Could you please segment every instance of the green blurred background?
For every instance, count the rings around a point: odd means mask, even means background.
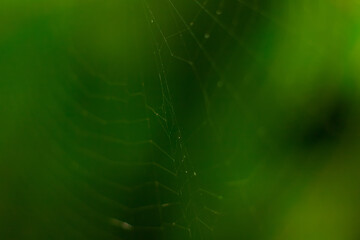
[[[0,239],[168,239],[355,240],[359,239],[360,155],[359,149],[360,117],[360,4],[353,0],[279,0],[105,0],[1,0],[0,8]]]

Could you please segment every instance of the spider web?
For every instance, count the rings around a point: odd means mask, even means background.
[[[235,0],[231,1],[219,0],[214,1],[144,0],[128,7],[142,15],[142,21],[135,16],[128,18],[146,25],[147,32],[138,37],[136,29],[128,29],[124,46],[131,45],[134,38],[144,37],[147,41],[139,41],[129,50],[124,50],[127,62],[113,70],[111,66],[106,70],[90,60],[76,46],[69,52],[71,64],[63,73],[72,73],[58,86],[56,98],[64,105],[62,113],[49,109],[55,119],[60,119],[53,128],[57,129],[53,151],[58,158],[52,161],[54,196],[62,195],[63,204],[55,207],[66,219],[65,228],[59,233],[54,231],[53,235],[83,239],[212,239],[223,213],[222,207],[227,188],[225,183],[248,177],[246,169],[243,176],[232,169],[242,165],[238,162],[240,142],[233,140],[243,129],[234,127],[241,123],[241,116],[229,118],[232,108],[245,107],[238,90],[245,84],[259,84],[251,81],[262,77],[247,74],[252,71],[236,71],[236,79],[227,75],[242,65],[241,69],[254,68],[262,64],[261,56],[253,46],[258,46],[256,26],[269,26],[283,28],[279,20],[268,15],[270,6],[264,2]]]
[[[196,182],[190,182],[191,188],[190,199],[181,199],[181,202],[194,205],[191,212],[187,209],[181,211],[188,213],[179,220],[173,222],[173,226],[177,226],[188,231],[187,237],[198,239],[208,239],[218,235],[213,233],[218,225],[218,218],[222,216],[221,205],[227,182],[246,179],[248,171],[244,169],[244,175],[231,171],[231,166],[243,166],[232,161],[238,161],[238,149],[242,145],[231,137],[227,129],[222,127],[224,119],[233,119],[233,123],[230,131],[235,131],[234,135],[241,134],[241,130],[235,127],[238,119],[222,108],[234,108],[243,107],[244,101],[237,91],[241,86],[235,86],[244,82],[237,80],[248,78],[246,84],[258,85],[262,75],[247,76],[252,68],[264,69],[263,55],[256,52],[261,50],[261,41],[257,40],[257,26],[284,31],[286,27],[280,24],[280,20],[269,15],[271,6],[265,2],[251,1],[199,1],[195,0],[186,2],[169,0],[167,1],[144,1],[145,9],[155,43],[155,54],[161,87],[165,86],[166,91],[162,91],[162,106],[167,105],[173,119],[178,118],[183,127],[174,120],[175,128],[179,130],[178,139],[184,138],[191,155],[184,154],[184,159],[178,166],[176,172],[184,172],[184,167],[181,163],[192,166],[190,171],[185,166],[185,173],[193,172],[194,176],[179,178],[180,182],[188,182],[196,175]],[[179,97],[171,95],[181,84],[185,89]],[[227,76],[229,72],[236,72],[237,78]],[[205,154],[200,149],[204,147],[213,149],[205,149],[211,153]],[[241,66],[242,72],[233,70]],[[258,74],[265,74],[262,69]],[[198,104],[192,109],[194,102]],[[170,117],[164,117],[165,122]],[[182,153],[183,146],[179,145]],[[202,113],[196,115],[197,110]]]

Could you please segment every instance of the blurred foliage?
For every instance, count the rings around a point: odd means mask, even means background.
[[[360,5],[357,1],[323,0],[276,1],[266,0],[140,0],[125,1],[71,0],[2,0],[0,4],[0,180],[0,239],[278,239],[355,240],[359,238],[359,180],[360,62]]]

